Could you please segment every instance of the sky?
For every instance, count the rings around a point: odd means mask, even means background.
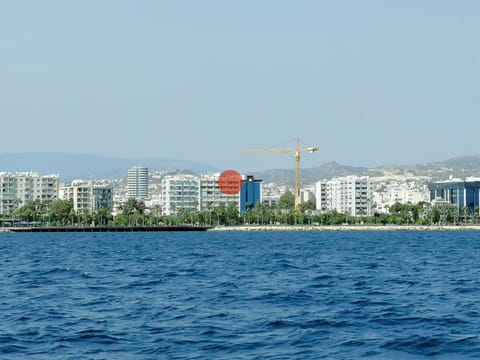
[[[359,166],[424,163],[478,153],[480,102],[480,1],[404,0],[400,1],[242,0],[178,0],[172,1],[150,0],[14,1],[0,0],[0,153],[35,152],[72,152],[131,158],[173,158],[200,161],[221,169],[256,170],[274,168],[293,168],[293,154],[240,154],[245,149],[292,148],[299,137],[303,147],[320,146],[319,152],[302,155],[302,167],[314,167],[330,161]]]

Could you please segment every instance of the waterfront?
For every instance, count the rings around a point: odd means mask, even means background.
[[[218,226],[208,229],[208,231],[233,232],[249,232],[264,231],[268,232],[313,231],[368,231],[366,232],[375,231],[458,231],[480,231],[480,225],[430,225],[426,226],[418,225],[241,225],[239,226]]]
[[[477,301],[480,291],[479,273],[480,233],[475,231],[224,232],[200,233],[87,233],[3,234],[0,243],[2,293],[0,299],[2,305],[0,358],[59,359],[156,359],[160,358],[221,359],[346,359],[362,357],[376,359],[471,359],[480,357],[480,341],[477,336],[480,325],[480,307]]]
[[[98,226],[94,227],[88,226],[45,226],[35,227],[0,227],[0,232],[165,232],[174,231],[178,232],[189,231],[233,232],[296,232],[319,231],[402,231],[480,231],[480,224],[474,224],[472,225],[367,225],[240,225],[226,226],[220,225],[214,226],[184,225],[162,226]]]

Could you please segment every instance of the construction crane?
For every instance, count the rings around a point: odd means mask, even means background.
[[[248,154],[259,154],[282,153],[294,153],[295,169],[295,210],[298,214],[300,211],[300,152],[307,152],[312,153],[319,150],[319,146],[315,146],[306,148],[300,148],[300,141],[297,137],[296,142],[296,148],[281,148],[265,149],[245,150],[241,153]]]

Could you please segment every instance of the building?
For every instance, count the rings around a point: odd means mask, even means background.
[[[167,176],[162,179],[161,186],[160,206],[162,215],[177,215],[183,210],[194,211],[198,211],[200,207],[199,195],[200,189],[200,178],[192,175],[176,175],[172,176]]]
[[[435,182],[428,185],[430,196],[430,201],[433,203],[440,203],[444,202],[456,205],[459,210],[463,209],[467,209],[470,214],[474,214],[476,208],[480,207],[480,178],[470,178],[465,180],[455,179],[451,179],[447,181],[439,182]]]
[[[113,208],[113,189],[109,186],[93,184],[93,183],[80,180],[75,180],[69,185],[61,187],[59,191],[59,198],[62,200],[67,200],[72,202],[74,211],[78,214],[83,213],[93,213],[102,208],[107,209],[111,211]]]
[[[218,185],[219,173],[214,174],[200,175],[200,187],[199,198],[200,210],[211,210],[217,207],[223,206],[226,207],[232,203],[239,208],[240,199],[239,194],[231,195],[224,194],[220,189]]]
[[[300,203],[303,204],[308,204],[310,203],[314,205],[316,204],[315,190],[301,189],[300,192]]]
[[[133,198],[139,200],[147,200],[149,193],[148,168],[141,165],[129,169],[127,177],[127,190],[128,198]]]
[[[262,183],[262,205],[270,207],[274,207],[278,204],[280,199],[282,195],[286,193],[290,189],[285,185],[280,185],[273,183],[268,183],[266,184]]]
[[[93,199],[93,204],[92,211],[94,212],[100,209],[107,209],[111,211],[113,210],[113,190],[110,186],[100,185],[93,185],[92,191]]]
[[[59,175],[53,175],[42,176],[33,172],[23,172],[21,173],[0,173],[0,214],[8,215],[12,213],[18,208],[23,206],[29,201],[40,201],[47,204],[52,202],[58,199],[59,185]]]
[[[357,176],[346,176],[317,182],[316,187],[316,209],[322,212],[328,212],[335,211],[353,216],[371,216],[371,187],[369,178],[365,176],[361,177]]]
[[[262,199],[261,195],[262,193],[262,189],[261,185],[263,180],[255,179],[250,175],[243,178],[242,182],[242,186],[240,192],[239,211],[242,212],[246,211],[246,210],[255,206],[260,203],[261,203]]]
[[[411,181],[389,181],[373,182],[372,187],[373,189],[372,194],[372,206],[375,213],[389,213],[390,207],[396,203],[405,204],[415,204],[428,202],[429,200],[428,188],[424,183],[413,180]]]
[[[245,211],[247,207],[255,205],[261,201],[261,180],[256,180],[251,176],[243,177],[241,190],[238,194],[230,195],[224,193],[219,189],[218,180],[221,174],[209,174],[200,176],[188,175],[179,175],[165,176],[162,180],[161,186],[160,203],[161,213],[165,215],[177,215],[183,210],[191,211],[212,210],[222,206],[226,207],[233,203],[237,207],[240,212]]]

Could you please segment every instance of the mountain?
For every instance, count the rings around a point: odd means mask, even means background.
[[[180,170],[192,172],[197,174],[222,171],[210,165],[192,161],[167,158],[131,159],[84,154],[79,154],[47,152],[43,153],[22,153],[0,154],[0,172],[18,172],[33,171],[43,175],[48,174],[59,174],[62,182],[75,179],[102,178],[125,178],[129,167],[141,164],[148,167],[150,171],[171,170]],[[406,165],[386,165],[373,168],[343,165],[336,162],[329,162],[317,167],[301,168],[301,177],[302,183],[312,183],[322,179],[328,179],[339,176],[354,175],[361,175],[380,176],[393,173],[407,176],[425,176],[434,180],[445,180],[452,176],[457,178],[480,177],[480,155],[469,155],[426,164]],[[294,184],[294,173],[293,169],[275,169],[251,172],[251,174],[267,183],[272,182],[290,184]]]
[[[75,179],[96,178],[115,178],[126,177],[128,168],[140,164],[148,167],[150,171],[170,169],[187,169],[194,172],[203,173],[217,171],[214,167],[194,161],[165,158],[130,159],[84,154],[58,153],[50,152],[48,153],[22,153],[0,154],[0,172],[18,172],[33,171],[43,175],[46,174],[59,174],[61,177],[61,181],[67,181]]]
[[[301,177],[302,183],[308,183],[315,182],[322,179],[328,179],[339,176],[354,175],[359,175],[366,174],[369,168],[363,167],[357,167],[338,164],[337,162],[329,162],[317,167],[301,169]],[[255,177],[262,179],[266,183],[273,182],[294,184],[294,170],[276,169],[270,170],[260,171],[254,172]]]
[[[454,169],[465,170],[476,170],[480,169],[480,155],[468,155],[470,156],[465,156],[452,158],[445,161],[435,162],[426,165],[432,167],[441,167]]]

